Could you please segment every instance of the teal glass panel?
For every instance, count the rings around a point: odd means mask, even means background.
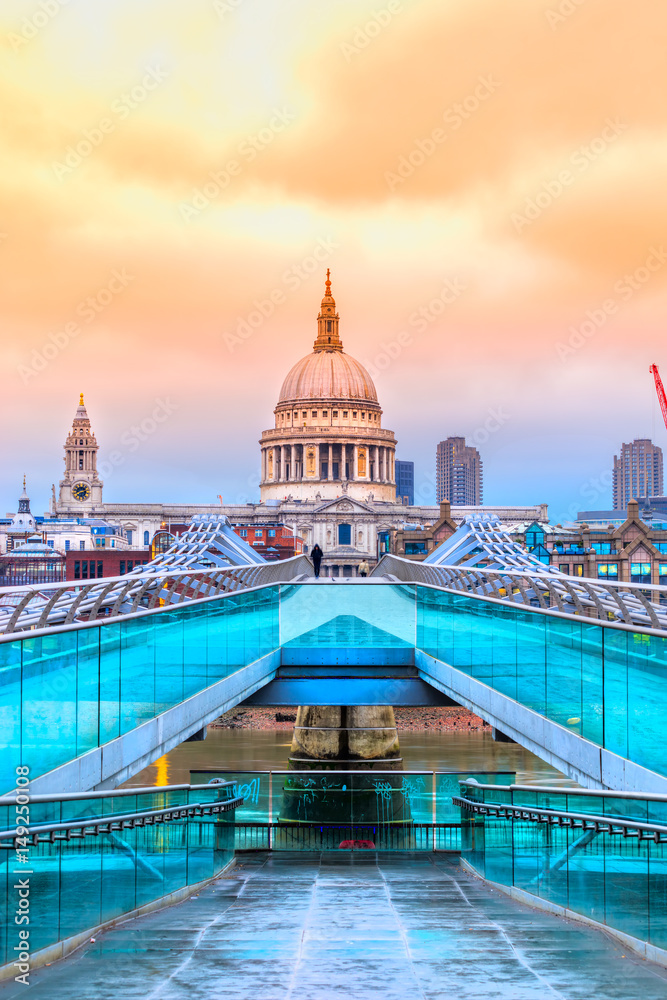
[[[517,608],[515,612],[517,619],[517,700],[538,713],[545,714],[547,702],[546,647],[546,616],[533,614],[529,611]]]
[[[120,667],[121,645],[121,623],[108,623],[99,629],[100,637],[100,685],[99,730],[100,745],[118,737],[120,733]]]
[[[15,787],[16,768],[21,762],[21,661],[22,643],[18,641],[0,643],[0,676],[2,680],[0,687],[0,730],[4,747],[0,752],[0,789],[7,790]]]
[[[415,588],[411,585],[390,585],[368,583],[363,588],[354,586],[281,585],[280,644],[289,647],[395,647],[414,646],[416,637]]]
[[[44,773],[77,756],[77,632],[61,632],[36,638],[28,638],[23,641],[22,729],[22,763],[31,767],[31,777]]]
[[[545,714],[554,721],[582,735],[582,659],[581,626],[579,622],[558,618],[545,618],[547,664],[546,665],[546,692],[547,700]]]
[[[628,640],[632,635],[624,630],[604,629],[604,745],[612,752],[627,758],[628,744],[628,675],[627,654]]]
[[[650,943],[663,949],[667,949],[667,843],[656,844],[648,842],[648,849],[649,854],[647,888],[649,907],[649,938]]]
[[[181,649],[182,669],[184,692],[184,697],[187,698],[199,691],[204,690],[208,685],[208,671],[207,666],[208,652],[207,647],[208,625],[208,617],[207,604],[199,607],[195,603],[183,608],[180,618],[183,632]],[[176,703],[178,699],[173,699],[172,704]]]
[[[184,615],[179,611],[168,610],[155,617],[154,633],[155,677],[155,709],[158,714],[188,697],[188,688],[184,676],[184,653],[185,649],[184,630]]]
[[[77,640],[76,658],[77,674],[76,700],[77,704],[76,735],[76,754],[80,755],[99,745],[100,699],[100,657],[99,652],[100,632],[98,628],[81,629],[75,633]]]
[[[155,627],[153,615],[125,620],[121,624],[120,725],[121,734],[127,732],[153,717],[155,713]]]
[[[649,768],[663,773],[667,772],[667,755],[665,748],[664,710],[667,703],[667,639],[657,636],[634,633],[627,633],[628,669],[628,735],[627,757]]]

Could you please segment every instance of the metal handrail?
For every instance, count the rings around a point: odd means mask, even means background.
[[[635,584],[622,581],[603,581],[580,577],[570,577],[554,569],[549,572],[530,569],[489,569],[482,567],[451,566],[425,563],[385,553],[372,571],[371,577],[381,577],[398,582],[422,584],[457,593],[467,593],[484,600],[529,607],[536,611],[555,616],[584,616],[609,624],[632,626],[640,625],[645,630],[667,631],[667,587],[653,584]],[[644,592],[650,592],[654,600],[647,600]],[[504,596],[500,594],[500,587],[506,591]]]
[[[312,570],[312,562],[303,554],[281,561],[199,569],[171,568],[162,565],[122,576],[83,581],[71,581],[0,588],[0,606],[4,594],[23,595],[15,607],[0,609],[0,633],[8,634],[29,629],[41,629],[48,626],[65,627],[73,623],[99,622],[136,613],[148,613],[154,609],[160,594],[169,607],[228,595],[235,592],[299,579]],[[50,598],[34,610],[29,609],[30,601],[51,594]],[[199,585],[194,593],[186,596],[189,584],[195,578]],[[88,617],[97,615],[105,609],[107,613],[103,619]],[[179,587],[185,594],[177,592]]]
[[[626,799],[634,799],[667,803],[667,794],[648,792],[618,791],[607,789],[589,789],[577,787],[561,786],[550,786],[515,784],[506,785],[490,784],[484,784],[472,779],[460,780],[459,785],[475,789],[494,791],[504,790],[548,793]]]
[[[462,796],[452,796],[452,803],[470,812],[499,817],[553,825],[598,833],[606,833],[613,836],[636,837],[640,840],[652,840],[656,843],[667,843],[667,826],[619,817],[601,816],[593,814],[571,812],[546,808],[488,802],[477,802]]]
[[[119,797],[135,795],[168,793],[178,791],[202,790],[202,784],[173,784],[175,785],[129,787],[99,791],[95,790],[84,792],[29,793],[31,804]],[[12,806],[16,804],[15,794],[25,794],[25,788],[18,788],[12,793],[7,793],[0,797],[0,806]],[[217,782],[215,788],[233,786],[236,782],[231,780]]]
[[[244,804],[243,796],[228,800],[172,806],[160,809],[84,819],[77,819],[64,822],[41,824],[37,826],[27,826],[28,835],[18,835],[16,828],[0,832],[0,842],[9,840],[10,844],[0,843],[0,848],[11,849],[16,848],[22,840],[29,839],[35,847],[41,842],[53,843],[64,840],[81,839],[87,836],[97,836],[140,826],[192,818],[199,815],[213,815],[230,811]],[[56,837],[57,832],[65,833],[64,837]],[[48,837],[40,836],[47,833]]]

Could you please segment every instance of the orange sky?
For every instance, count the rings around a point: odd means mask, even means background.
[[[255,500],[259,432],[269,426],[283,375],[312,345],[325,268],[331,267],[345,349],[372,369],[387,425],[398,433],[398,458],[414,459],[422,499],[431,502],[435,444],[452,433],[476,439],[484,460],[486,503],[550,502],[555,520],[581,508],[608,506],[611,460],[621,441],[647,435],[666,441],[647,366],[666,362],[663,330],[667,296],[666,8],[652,0],[374,0],[103,0],[3,0],[0,16],[0,89],[3,166],[0,188],[3,347],[4,509],[15,510],[20,478],[27,471],[34,511],[42,511],[62,468],[62,443],[83,389],[104,460],[119,450],[123,459],[104,480],[106,500]],[[128,446],[132,430],[162,404],[167,417],[138,446]]]

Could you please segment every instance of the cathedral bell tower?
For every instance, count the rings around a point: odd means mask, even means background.
[[[97,463],[98,444],[92,430],[85,406],[82,392],[71,430],[65,442],[65,477],[60,481],[58,498],[56,502],[56,513],[85,517],[89,516],[93,513],[95,506],[102,503],[102,481],[98,478]]]
[[[314,352],[325,351],[334,351],[343,352],[343,346],[339,334],[339,315],[336,311],[336,304],[331,292],[330,269],[327,269],[327,276],[325,284],[325,294],[322,300],[320,313],[317,318],[318,328],[318,335],[313,347]]]

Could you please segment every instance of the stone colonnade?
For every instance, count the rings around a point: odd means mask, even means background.
[[[353,481],[395,483],[395,448],[384,445],[355,443],[314,441],[310,443],[275,444],[261,447],[261,482]]]

